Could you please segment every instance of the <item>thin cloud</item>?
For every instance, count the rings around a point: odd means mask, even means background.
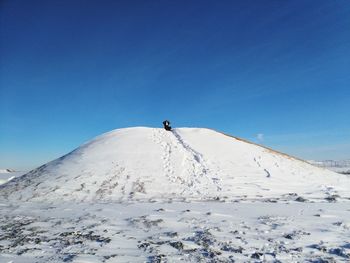
[[[258,133],[256,136],[257,141],[259,142],[263,142],[264,140],[264,134],[262,133]]]

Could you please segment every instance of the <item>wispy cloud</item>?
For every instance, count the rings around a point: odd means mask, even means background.
[[[264,140],[264,134],[262,133],[258,133],[256,136],[257,141],[259,142],[263,142]]]

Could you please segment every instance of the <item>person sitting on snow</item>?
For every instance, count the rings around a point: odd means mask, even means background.
[[[166,121],[163,121],[163,125],[165,130],[170,131],[171,131],[171,129],[170,122],[168,120],[164,120]]]

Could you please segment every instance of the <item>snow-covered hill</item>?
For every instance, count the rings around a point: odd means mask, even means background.
[[[1,186],[1,197],[13,200],[49,201],[66,200],[76,201],[109,200],[119,201],[132,200],[152,201],[157,200],[225,200],[275,198],[295,199],[299,197],[316,200],[332,196],[344,198],[349,197],[350,182],[349,177],[315,167],[305,162],[260,146],[208,129],[192,128],[179,128],[170,132],[156,128],[136,127],[116,130],[103,134],[66,155],[34,170]]]
[[[25,172],[12,170],[13,169],[0,169],[0,185],[1,185],[11,180],[24,174],[25,174]]]
[[[162,129],[148,128],[130,128],[111,131],[96,138],[64,156],[0,186],[0,262],[70,262],[74,263],[99,262],[264,262],[350,262],[349,176],[313,166],[305,162],[260,146],[207,129],[182,128],[169,132]]]
[[[10,169],[0,169],[0,172],[1,174],[14,172],[14,170]]]
[[[325,168],[338,173],[345,174],[350,174],[350,159],[348,160],[327,160],[319,161],[309,160],[308,162],[315,166]]]

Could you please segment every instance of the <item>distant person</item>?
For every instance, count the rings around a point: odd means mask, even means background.
[[[164,120],[166,121],[163,121],[163,125],[165,130],[170,131],[171,131],[171,129],[170,122],[168,120]]]

